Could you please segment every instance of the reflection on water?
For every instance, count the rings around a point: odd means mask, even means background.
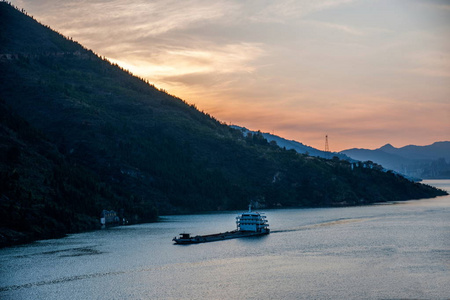
[[[172,237],[184,231],[194,234],[215,233],[234,229],[236,212],[182,216],[165,216],[160,223],[111,228],[106,230],[73,235],[63,239],[41,241],[28,245],[0,250],[0,299],[200,299],[289,299],[334,298],[362,299],[403,298],[446,299],[450,294],[450,196],[433,199],[404,202],[397,204],[342,208],[266,210],[272,233],[266,236],[238,239],[180,247],[172,244]],[[450,181],[429,181],[428,183],[450,190]]]

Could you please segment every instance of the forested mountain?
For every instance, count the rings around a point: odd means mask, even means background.
[[[428,179],[438,179],[436,178],[446,179],[450,178],[450,141],[444,141],[442,142],[436,142],[430,145],[422,146],[409,145],[401,148],[396,148],[389,144],[374,150],[362,149],[348,149],[341,152],[357,160],[369,160],[380,164],[384,167],[412,177]]]
[[[105,208],[109,209],[120,207],[127,211],[127,216],[134,221],[153,221],[156,217],[156,212],[154,208],[149,209],[145,212],[140,204],[133,201],[128,201],[119,193],[113,192],[111,187],[101,181],[97,175],[88,169],[67,158],[58,151],[57,147],[40,132],[32,128],[26,121],[6,107],[4,102],[0,101],[0,239],[0,247],[5,245],[30,241],[41,238],[51,238],[64,236],[67,232],[78,232],[101,227],[98,220],[99,212]]]
[[[160,90],[104,59],[77,43],[55,32],[4,2],[0,2],[0,98],[2,117],[0,141],[1,200],[0,240],[4,244],[57,236],[62,234],[95,228],[102,209],[112,209],[123,212],[123,216],[133,223],[156,220],[156,214],[195,212],[210,210],[243,209],[251,202],[267,207],[357,205],[383,201],[431,197],[442,195],[443,191],[409,181],[395,174],[381,172],[376,165],[352,168],[349,162],[336,159],[330,160],[303,155],[271,144],[258,133],[244,137],[240,131],[231,128],[183,101]]]

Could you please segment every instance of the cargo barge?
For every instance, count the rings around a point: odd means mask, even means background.
[[[232,231],[214,234],[192,236],[188,233],[181,233],[179,237],[174,237],[173,240],[176,244],[189,244],[211,242],[229,239],[265,235],[270,233],[269,225],[267,220],[265,216],[261,213],[257,212],[253,212],[249,204],[249,211],[242,214],[236,217],[236,223],[237,229]]]

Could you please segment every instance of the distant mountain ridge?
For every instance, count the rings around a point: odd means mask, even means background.
[[[388,153],[398,155],[408,159],[419,160],[425,159],[426,160],[435,160],[441,158],[445,158],[446,162],[450,163],[450,141],[440,141],[432,144],[423,146],[409,145],[399,148],[394,147],[390,144],[386,144],[378,149]]]
[[[352,148],[340,152],[354,159],[366,161],[369,160],[377,163],[387,168],[409,176],[427,179],[450,178],[450,141],[440,141],[430,145],[422,146],[409,145],[399,148],[394,147],[389,143],[375,150]]]
[[[421,172],[408,171],[409,169],[417,167],[418,161],[422,162],[420,171],[428,166],[427,172],[436,176],[436,172],[432,173],[430,169],[433,163],[428,161],[429,158],[442,166],[442,162],[435,157],[447,157],[448,155],[445,142],[437,142],[429,146],[417,146],[411,145],[400,148],[396,148],[389,144],[387,144],[379,149],[375,150],[363,149],[354,148],[340,152],[326,152],[303,144],[303,143],[293,140],[288,140],[279,136],[258,131],[253,131],[237,125],[231,125],[229,126],[240,131],[245,136],[257,134],[262,135],[268,142],[275,143],[280,147],[289,150],[294,150],[298,153],[318,157],[329,159],[334,158],[338,158],[353,163],[370,161],[382,165],[385,171],[391,170],[403,175],[412,180],[420,180],[424,176],[418,176]],[[436,151],[429,153],[429,147]],[[353,153],[352,157],[346,153]],[[410,166],[410,168],[405,169],[405,166]],[[395,167],[398,165],[402,167]],[[424,162],[426,165],[424,168]]]

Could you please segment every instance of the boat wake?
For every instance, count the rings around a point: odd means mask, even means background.
[[[294,228],[286,229],[281,229],[277,230],[272,229],[270,233],[289,232],[300,231],[307,230],[324,227],[331,226],[340,225],[359,222],[370,220],[375,218],[345,218],[341,219],[329,221],[313,224],[306,225]]]

